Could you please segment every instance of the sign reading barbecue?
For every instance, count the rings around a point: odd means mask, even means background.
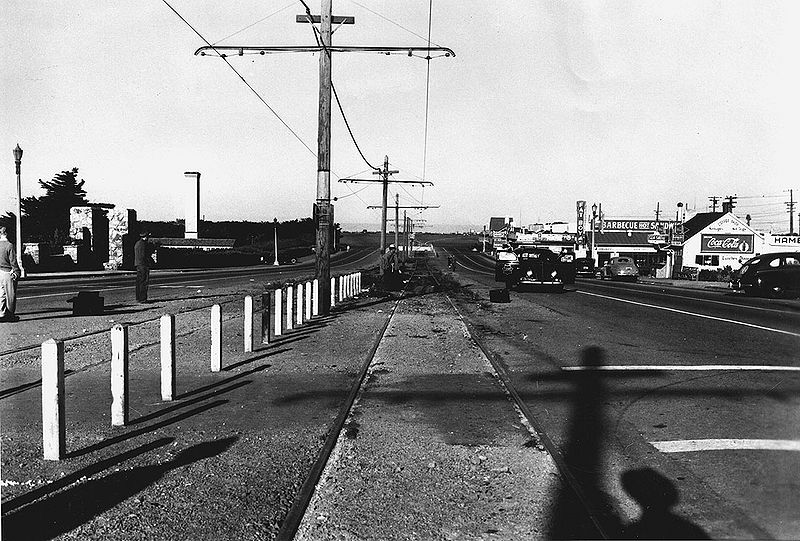
[[[705,234],[701,236],[701,252],[747,253],[753,253],[754,249],[753,234],[732,234],[728,235],[722,234]]]

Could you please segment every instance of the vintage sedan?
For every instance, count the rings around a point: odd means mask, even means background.
[[[730,284],[731,289],[742,291],[746,294],[763,295],[773,298],[796,296],[800,294],[800,252],[778,252],[763,255],[750,259],[737,271],[732,276]]]
[[[521,246],[511,251],[502,251],[497,254],[495,269],[495,277],[496,281],[505,283],[507,289],[520,288],[524,286],[542,286],[562,290],[565,283],[570,283],[574,278],[574,256],[570,254],[557,254],[546,248]]]
[[[587,257],[585,258],[576,258],[576,276],[593,277],[595,274],[595,269],[594,262],[592,258]]]
[[[596,271],[596,277],[602,279],[632,281],[638,281],[639,270],[631,257],[613,257]]]

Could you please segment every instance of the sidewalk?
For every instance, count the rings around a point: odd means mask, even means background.
[[[425,539],[530,539],[546,537],[549,518],[553,516],[559,478],[553,459],[537,443],[537,436],[513,404],[499,381],[494,377],[491,365],[471,338],[460,316],[443,294],[432,294],[402,300],[376,353],[365,384],[345,425],[296,536],[297,540],[356,539],[362,540]]]

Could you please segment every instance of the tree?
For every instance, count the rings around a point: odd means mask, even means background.
[[[40,187],[46,191],[42,197],[27,197],[22,199],[22,230],[26,241],[41,242],[55,246],[59,246],[67,243],[69,239],[69,230],[70,226],[69,217],[70,208],[74,206],[82,206],[89,203],[86,197],[86,192],[83,188],[86,180],[78,180],[78,167],[57,173],[52,180],[48,181],[39,180]]]

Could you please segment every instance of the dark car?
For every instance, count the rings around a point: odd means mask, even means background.
[[[594,276],[595,272],[594,262],[592,258],[578,258],[575,260],[576,270],[576,275],[579,276],[590,277]]]
[[[547,248],[525,247],[519,247],[512,251],[499,251],[496,259],[495,274],[496,281],[504,282],[508,289],[525,286],[548,286],[562,291],[564,283],[570,283],[570,275],[574,279],[574,260],[572,254],[557,254]]]
[[[800,252],[778,252],[762,255],[748,260],[731,278],[730,287],[735,290],[744,291],[745,294],[764,295],[773,298],[788,296],[797,296],[800,292]]]
[[[639,269],[635,264],[633,258],[629,257],[613,257],[602,267],[596,271],[596,276],[601,279],[637,281],[639,273]]]

